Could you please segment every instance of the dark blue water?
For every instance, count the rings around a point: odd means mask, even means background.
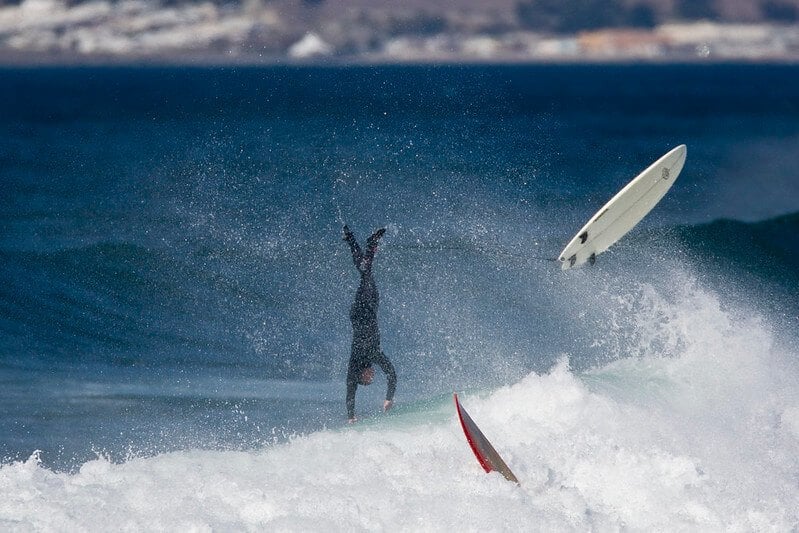
[[[389,227],[376,267],[383,346],[399,371],[398,406],[461,388],[480,389],[510,383],[529,372],[546,370],[565,352],[576,369],[631,355],[628,344],[597,342],[607,334],[608,305],[572,288],[573,276],[592,276],[598,292],[634,295],[641,282],[668,288],[662,272],[680,268],[731,302],[743,302],[789,336],[799,311],[799,67],[772,65],[566,66],[287,68],[104,68],[4,69],[0,77],[0,458],[18,459],[39,448],[46,464],[69,469],[100,452],[115,459],[183,448],[247,448],[341,423],[350,331],[348,308],[358,280],[339,233],[346,221],[363,240],[374,227]],[[564,274],[550,261],[592,213],[641,170],[673,146],[688,145],[688,161],[676,185],[649,217],[590,270]],[[363,412],[375,411],[384,381],[357,397]]]

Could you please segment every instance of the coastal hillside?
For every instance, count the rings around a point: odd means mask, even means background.
[[[799,0],[498,0],[490,3],[468,0],[440,3],[411,0],[401,3],[384,0],[82,0],[0,0],[0,62],[212,61],[219,62],[334,61],[347,62],[591,60],[792,59],[799,57]]]

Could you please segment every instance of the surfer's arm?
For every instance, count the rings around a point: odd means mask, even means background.
[[[387,390],[385,399],[389,404],[384,404],[384,409],[387,410],[393,402],[397,381],[397,377],[396,372],[390,360],[381,352],[379,357],[375,359],[375,363],[377,363],[386,375],[387,381]]]
[[[351,368],[348,372],[347,379],[346,404],[348,420],[352,422],[355,421],[355,395],[357,387],[357,375]]]

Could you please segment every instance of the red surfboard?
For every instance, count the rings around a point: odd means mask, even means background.
[[[467,440],[479,463],[487,473],[494,471],[500,472],[506,479],[515,483],[520,484],[518,480],[507,465],[461,405],[456,394],[454,394],[454,400],[461,425]]]

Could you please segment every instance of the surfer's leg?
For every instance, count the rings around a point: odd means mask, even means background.
[[[363,258],[363,254],[359,245],[352,231],[345,225],[343,230],[344,232],[344,241],[349,245],[354,263],[357,269],[361,270],[361,263]]]
[[[380,228],[373,233],[366,241],[366,252],[365,257],[367,257],[371,263],[372,259],[373,259],[376,252],[379,240],[381,239],[385,232],[385,228]]]

